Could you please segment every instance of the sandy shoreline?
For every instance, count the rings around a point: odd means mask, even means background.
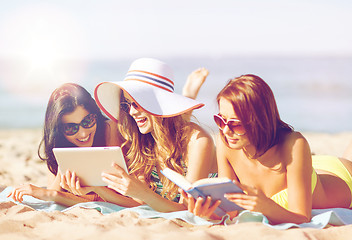
[[[42,137],[42,129],[10,129],[8,130],[0,129],[0,185],[10,186],[28,182],[39,185],[46,186],[46,178],[47,168],[45,162],[39,159],[37,153],[39,143]],[[348,145],[352,140],[352,132],[345,132],[336,134],[320,133],[307,132],[303,134],[310,144],[312,153],[317,154],[325,154],[337,156],[341,156]]]
[[[352,226],[332,227],[322,230],[308,229],[275,230],[258,223],[244,223],[226,227],[222,226],[204,227],[193,226],[177,220],[153,219],[140,219],[135,213],[127,211],[104,215],[95,210],[79,209],[74,209],[68,212],[53,212],[47,213],[34,210],[28,207],[22,206],[10,202],[0,203],[0,239],[68,239],[94,239],[99,238],[140,239],[177,239],[181,236],[185,239],[275,239],[346,239],[352,232]],[[0,186],[14,186],[24,183],[29,182],[39,186],[46,186],[47,165],[37,157],[38,145],[41,139],[42,129],[14,129],[12,130],[0,130]],[[352,131],[337,134],[317,133],[303,133],[311,146],[312,152],[316,154],[327,154],[341,156],[348,145],[352,140]]]

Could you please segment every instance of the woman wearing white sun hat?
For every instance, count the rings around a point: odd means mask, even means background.
[[[174,93],[173,74],[172,69],[166,64],[158,60],[149,58],[141,58],[132,63],[124,81],[116,82],[102,82],[95,89],[95,98],[98,105],[106,115],[118,123],[122,135],[126,140],[123,146],[128,164],[130,176],[117,166],[114,174],[103,173],[103,180],[107,182],[110,188],[130,198],[140,204],[147,204],[156,210],[165,212],[185,209],[183,204],[178,203],[178,187],[159,173],[162,168],[169,167],[186,176],[188,180],[192,182],[208,176],[210,172],[216,172],[215,148],[211,136],[197,124],[185,120],[182,115],[205,105],[204,104],[178,94]]]

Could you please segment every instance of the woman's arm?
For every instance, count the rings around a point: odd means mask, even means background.
[[[124,196],[113,190],[107,187],[96,187],[93,191],[101,197],[104,201],[116,204],[120,206],[127,207],[135,207],[141,205],[141,201],[137,201],[132,198]]]
[[[288,197],[288,210],[273,202],[270,206],[262,209],[261,211],[271,222],[276,223],[288,222],[300,224],[300,223],[309,222],[311,218],[312,202],[312,191],[311,187],[312,165],[311,153],[309,145],[305,138],[300,133],[294,132],[287,136],[283,148],[283,154],[287,160],[286,164]]]
[[[289,210],[294,213],[300,216],[295,216],[294,220],[301,222],[305,222],[309,221],[311,217],[312,203],[312,195],[311,180],[313,168],[312,167],[312,161],[310,148],[308,143],[304,137],[299,133],[292,133],[288,140],[288,148],[289,152],[292,156],[292,160],[288,163],[287,168],[287,177],[288,199]]]
[[[214,174],[217,170],[216,157],[215,152],[215,148],[213,140],[211,136],[203,129],[199,126],[193,123],[190,123],[194,129],[192,135],[188,144],[187,151],[185,155],[185,160],[187,164],[187,170],[186,179],[191,182],[195,182],[197,180],[208,177],[209,173],[213,172]]]
[[[137,201],[140,200],[140,204],[147,204],[157,211],[166,212],[184,210],[186,209],[184,205],[164,198],[152,190],[143,182],[134,176],[126,174],[121,168],[114,164],[116,171],[110,174],[106,173],[103,174],[103,180],[108,183],[108,187],[123,195],[128,196]],[[188,162],[188,171],[187,176],[188,180],[192,182],[202,178],[206,178],[215,163],[214,151],[214,144],[211,136],[194,123],[190,123],[194,129],[187,148],[186,158],[186,162]]]
[[[163,212],[167,212],[184,210],[186,209],[184,205],[172,201],[164,198],[159,195],[149,188],[149,186],[132,175],[128,175],[123,169],[116,164],[114,164],[115,171],[112,173],[102,173],[103,180],[107,183],[109,188],[125,196],[128,196],[133,199],[140,204],[146,204],[158,211]]]
[[[196,215],[204,218],[217,219],[221,219],[220,217],[214,214],[214,212],[221,202],[220,200],[216,201],[211,206],[211,200],[210,196],[205,199],[200,198],[196,199],[182,191],[181,191],[183,198],[186,199],[188,211],[189,211]],[[219,177],[225,177],[238,180],[230,164],[227,159],[226,154],[226,147],[223,143],[219,135],[216,135],[216,147],[217,145],[216,153],[217,165],[218,169]],[[238,211],[230,213],[230,216],[233,217],[237,215]]]
[[[42,188],[31,184],[26,184],[14,188],[14,190],[7,197],[11,197],[16,201],[22,202],[23,200],[23,196],[26,195],[32,196],[39,199],[46,201],[54,201],[59,204],[66,206],[70,206],[74,205],[78,203],[91,201],[91,200],[83,198],[84,197],[77,196],[71,193],[49,189]]]
[[[109,184],[108,187],[123,195],[128,196],[134,199],[139,199],[141,204],[146,204],[158,211],[163,212],[167,212],[184,210],[187,208],[183,205],[164,198],[152,190],[143,182],[131,175],[126,174],[122,169],[117,166],[115,166],[116,171],[111,174],[103,173],[103,180]],[[187,148],[186,159],[188,163],[187,179],[192,182],[193,182],[201,178],[206,178],[214,164],[215,160],[214,152],[215,154],[214,144],[211,136],[194,123],[189,123],[195,128],[191,137]]]
[[[98,194],[100,198],[107,202],[113,203],[125,207],[135,207],[141,204],[131,198],[122,195],[106,187],[102,186],[94,186],[82,187],[80,183],[80,179],[76,176],[75,172],[66,171],[65,175],[61,175],[61,180],[60,185],[64,189],[77,196],[83,196],[81,197],[86,198],[85,196],[90,193],[94,193]]]
[[[14,188],[14,190],[10,193],[8,197],[12,197],[16,201],[23,202],[23,196],[26,195],[32,196],[39,199],[46,201],[54,201],[60,204],[67,206],[71,206],[78,203],[83,202],[87,202],[88,200],[81,197],[75,195],[71,193],[65,192],[63,190],[60,186],[60,181],[61,175],[59,172],[56,176],[49,171],[47,176],[48,182],[47,188],[40,187],[30,184],[25,184]]]
[[[55,190],[60,191],[63,189],[61,187],[60,184],[61,177],[60,179],[61,173],[60,175],[59,169],[57,175],[52,174],[49,170],[47,176],[47,189]]]
[[[241,194],[235,193],[231,194],[227,194],[227,198],[247,210],[261,212],[273,223],[281,223],[285,222],[296,223],[298,224],[310,221],[312,201],[311,184],[312,165],[309,145],[300,133],[292,133],[286,138],[284,143],[280,144],[280,158],[285,159],[286,163],[288,196],[288,201],[289,205],[288,210],[282,207],[264,194],[261,190],[251,186],[247,186],[239,183],[239,186],[248,194]]]

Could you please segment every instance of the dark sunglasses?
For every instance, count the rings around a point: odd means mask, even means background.
[[[62,124],[61,129],[64,134],[68,136],[70,136],[74,135],[79,131],[79,127],[81,126],[86,129],[91,128],[96,124],[97,115],[92,113],[84,117],[80,123],[68,123]]]
[[[129,113],[130,111],[131,106],[133,106],[133,108],[138,110],[139,108],[139,107],[135,102],[131,102],[127,99],[126,98],[120,103],[120,107],[124,112]]]
[[[220,130],[223,130],[225,127],[226,126],[235,134],[239,136],[241,136],[245,134],[246,132],[240,120],[236,119],[232,119],[226,120],[221,116],[219,114],[215,114],[217,115],[214,115],[214,120]]]

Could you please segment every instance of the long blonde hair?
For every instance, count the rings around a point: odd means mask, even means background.
[[[119,125],[119,129],[123,137],[126,141],[123,145],[124,150],[126,151],[125,155],[130,173],[145,181],[151,189],[155,190],[157,186],[151,179],[152,171],[158,162],[161,168],[168,167],[185,176],[185,173],[182,162],[185,162],[185,154],[187,150],[187,145],[189,141],[190,133],[190,128],[188,123],[184,120],[182,116],[178,116],[166,118],[154,116],[152,114],[151,118],[153,122],[153,137],[151,133],[145,134],[140,133],[134,119],[127,113],[120,111]],[[161,196],[171,200],[175,198],[178,192],[178,187],[164,176],[158,176],[163,185]],[[162,162],[158,161],[162,158]]]

